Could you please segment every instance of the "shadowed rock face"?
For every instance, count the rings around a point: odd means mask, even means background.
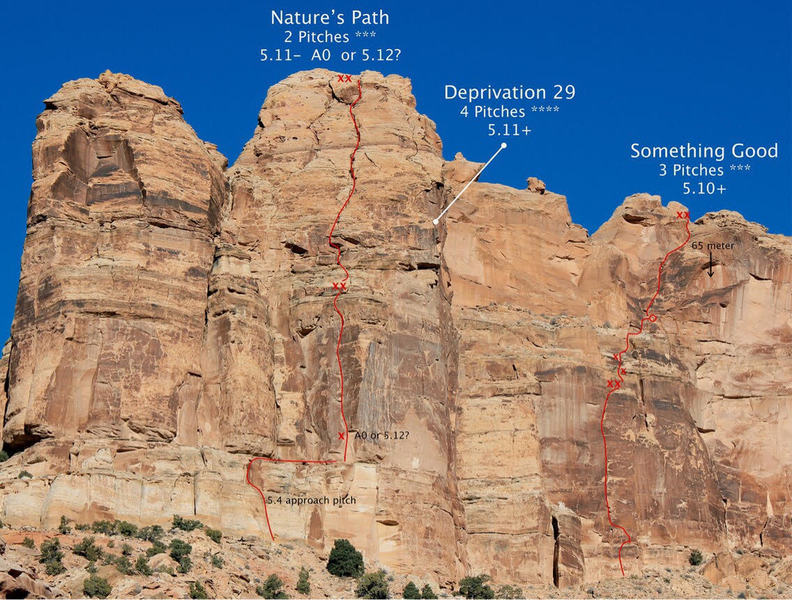
[[[357,138],[348,110],[358,95],[357,82],[339,83],[332,72],[316,70],[293,75],[270,89],[253,136],[232,168],[183,121],[179,105],[158,88],[115,73],[69,83],[45,103],[34,145],[34,176],[16,315],[0,367],[5,377],[3,443],[15,454],[0,467],[2,521],[17,526],[54,527],[62,514],[79,521],[116,517],[144,524],[169,522],[172,514],[194,515],[229,534],[268,535],[260,496],[244,482],[251,456],[337,461],[330,465],[255,463],[250,478],[268,495],[296,498],[354,497],[355,505],[270,506],[270,520],[279,539],[305,540],[320,552],[347,537],[372,561],[443,583],[482,571],[505,583],[540,582],[573,585],[616,573],[621,531],[608,525],[603,492],[604,461],[598,421],[618,352],[656,289],[658,266],[666,252],[686,239],[681,205],[645,195],[630,196],[593,237],[571,220],[565,200],[532,177],[526,190],[474,183],[436,229],[430,222],[480,167],[460,157],[445,163],[433,122],[416,112],[408,79],[369,72],[361,74],[362,98],[353,110],[362,136],[354,167],[358,184],[334,234],[351,280],[337,302],[346,319],[340,350],[344,376],[344,412],[350,428],[349,454],[344,462],[339,379],[335,353],[340,321],[333,308],[333,283],[343,278],[326,236],[350,189],[349,157]],[[706,273],[708,254],[689,245],[668,260],[654,311],[658,316],[625,354],[625,384],[611,396],[606,417],[612,516],[635,540],[624,548],[625,569],[685,564],[690,546],[720,552],[737,547],[790,552],[792,328],[792,244],[733,213],[720,212],[691,223],[692,241],[737,243],[733,252],[718,254],[712,279]],[[405,439],[371,440],[371,432],[410,432]],[[16,479],[23,467],[33,479]]]

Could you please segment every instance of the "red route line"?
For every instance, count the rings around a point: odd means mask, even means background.
[[[337,304],[338,297],[347,289],[345,285],[349,278],[349,273],[341,262],[341,246],[333,242],[333,233],[344,210],[353,196],[356,186],[356,178],[354,170],[354,160],[360,145],[360,130],[352,110],[362,97],[361,80],[357,81],[359,95],[349,108],[349,113],[355,129],[357,138],[355,147],[350,155],[349,173],[352,180],[352,186],[347,198],[339,210],[328,235],[328,244],[337,251],[336,263],[345,272],[345,277],[339,284],[339,289],[333,300],[333,306],[340,319],[341,323],[336,348],[336,354],[340,377],[340,410],[345,429],[344,463],[347,457],[348,439],[349,428],[344,413],[344,380],[340,352],[341,340],[345,323],[343,315]]]
[[[341,340],[345,324],[344,317],[338,306],[337,301],[340,296],[346,289],[346,284],[349,280],[349,273],[341,262],[341,246],[333,242],[333,234],[344,210],[350,201],[356,188],[356,176],[354,170],[354,160],[360,145],[361,138],[359,128],[353,112],[353,109],[362,97],[362,88],[360,78],[357,82],[358,96],[349,108],[349,113],[356,132],[356,144],[350,156],[349,174],[352,180],[352,186],[347,198],[340,208],[336,216],[328,235],[328,244],[336,250],[336,264],[344,271],[345,277],[339,282],[334,282],[333,287],[338,290],[333,299],[333,306],[340,319],[341,323],[336,348],[336,354],[340,377],[340,407],[342,420],[345,428],[344,441],[345,439],[343,462],[346,462],[347,456],[349,432],[348,424],[345,417],[343,404],[344,400],[344,379],[340,354]],[[254,457],[248,463],[246,473],[246,482],[257,490],[263,501],[266,521],[271,538],[275,540],[267,509],[267,501],[263,491],[250,480],[250,469],[255,461],[286,463],[321,464],[331,464],[339,461],[331,460],[282,459],[263,457]]]
[[[677,214],[678,218],[685,218],[686,239],[680,245],[666,253],[658,268],[657,288],[645,310],[645,316],[641,318],[640,325],[636,331],[628,331],[625,338],[625,348],[612,356],[617,362],[617,368],[616,373],[619,380],[609,380],[610,390],[607,394],[603,406],[600,427],[603,441],[605,466],[604,491],[608,520],[611,526],[620,529],[625,535],[627,539],[621,543],[618,553],[618,560],[622,575],[625,574],[621,555],[623,547],[628,543],[632,542],[631,536],[624,527],[613,522],[608,497],[608,465],[607,444],[604,429],[604,421],[608,402],[612,394],[619,389],[624,382],[623,355],[629,350],[630,338],[641,334],[647,321],[652,322],[657,322],[657,315],[649,311],[660,293],[662,272],[664,266],[672,254],[685,247],[691,236],[689,225],[689,212]]]

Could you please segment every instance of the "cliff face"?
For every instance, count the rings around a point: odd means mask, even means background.
[[[265,494],[285,499],[267,511],[277,539],[303,541],[322,554],[340,537],[349,538],[372,561],[442,583],[483,571],[504,582],[572,585],[614,574],[623,533],[608,524],[603,489],[602,407],[627,331],[636,328],[657,284],[657,268],[666,252],[685,241],[684,207],[645,195],[631,196],[592,237],[572,222],[564,198],[535,183],[525,190],[475,182],[436,229],[431,221],[478,169],[461,157],[445,163],[432,121],[417,113],[407,79],[367,72],[347,83],[325,70],[295,74],[269,90],[254,135],[232,168],[182,120],[180,106],[158,88],[115,73],[69,83],[47,101],[34,146],[34,175],[16,314],[2,363],[6,375],[3,443],[14,455],[0,466],[2,521],[14,526],[53,527],[62,515],[82,522],[115,517],[145,524],[169,522],[172,514],[194,515],[232,535],[270,536],[260,495],[244,480],[251,457],[336,462],[320,464],[257,461],[249,477]],[[624,383],[610,398],[605,420],[611,515],[634,539],[622,552],[628,574],[649,565],[683,565],[692,546],[714,553],[747,548],[782,554],[792,551],[792,242],[723,211],[690,223],[691,242],[734,242],[707,276],[708,252],[688,244],[666,262],[652,321],[624,354]],[[336,346],[341,323],[332,303],[343,275],[327,235],[352,186],[350,155],[357,144],[356,123],[361,137],[354,164],[355,190],[333,234],[350,277],[336,302],[345,319],[339,354],[344,375],[344,414],[350,430],[346,458]],[[354,504],[288,506],[285,498],[354,498]]]

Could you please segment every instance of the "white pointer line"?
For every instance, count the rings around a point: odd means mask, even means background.
[[[500,152],[507,147],[507,143],[502,142],[499,148],[477,173],[464,187],[447,207],[443,210],[439,216],[432,221],[434,225],[438,225],[439,221],[467,189],[481,174]]]

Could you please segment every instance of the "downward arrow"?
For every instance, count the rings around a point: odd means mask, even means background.
[[[710,255],[709,268],[707,272],[710,278],[711,277],[714,275],[713,269],[712,271],[713,263],[712,253],[710,250]]]

